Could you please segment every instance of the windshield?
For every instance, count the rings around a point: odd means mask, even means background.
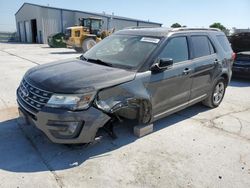
[[[156,38],[152,38],[140,36],[117,35],[113,35],[111,36],[106,38],[102,41],[96,45],[84,54],[84,58],[87,59],[98,60],[104,62],[110,63],[114,66],[123,66],[129,68],[134,68],[147,59],[152,52],[153,52],[160,40],[160,39]]]
[[[90,20],[88,19],[85,19],[81,20],[81,25],[85,27],[89,27],[90,25]]]
[[[91,29],[94,30],[99,30],[101,27],[101,21],[99,20],[92,20],[91,23]]]

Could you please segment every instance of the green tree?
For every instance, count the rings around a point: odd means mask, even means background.
[[[221,23],[217,22],[212,24],[208,27],[213,28],[217,28],[221,30],[222,31],[227,35],[229,34],[229,30],[224,26],[221,24]]]
[[[171,28],[177,28],[182,27],[179,23],[176,23],[172,24]]]

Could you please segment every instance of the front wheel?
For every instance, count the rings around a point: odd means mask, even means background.
[[[96,44],[96,41],[95,40],[91,38],[88,38],[84,40],[82,46],[83,53],[84,53],[91,48]]]
[[[222,78],[220,78],[216,83],[213,88],[209,95],[203,102],[203,104],[211,108],[215,108],[219,106],[222,101],[223,100],[226,88],[225,80]]]

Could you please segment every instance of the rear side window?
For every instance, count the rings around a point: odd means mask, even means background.
[[[231,47],[229,42],[225,35],[218,35],[216,36],[221,46],[225,52],[230,52],[231,51]]]
[[[213,46],[210,41],[209,39],[208,43],[209,41],[210,53],[213,54],[215,53],[215,50]]]
[[[188,60],[189,58],[188,46],[187,42],[187,38],[185,37],[175,37],[177,38],[172,38],[167,44],[161,53],[159,57],[162,58],[169,58],[173,59],[174,64],[175,63]]]
[[[215,51],[210,41],[207,36],[192,36],[191,38],[193,46],[194,51],[194,55],[196,59],[197,58],[209,55],[215,53]]]

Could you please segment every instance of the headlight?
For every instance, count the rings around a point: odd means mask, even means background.
[[[46,106],[57,108],[66,108],[72,110],[79,110],[86,109],[88,108],[90,103],[94,98],[96,93],[94,92],[90,92],[92,93],[80,94],[53,94],[49,101],[48,101]]]

